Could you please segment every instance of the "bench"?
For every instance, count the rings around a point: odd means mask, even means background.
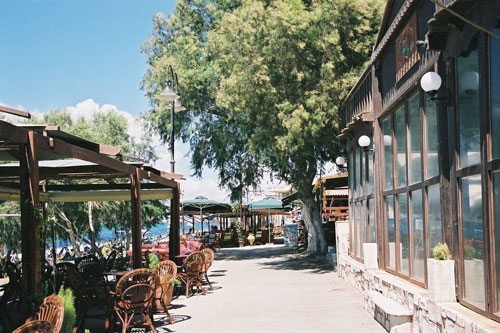
[[[373,313],[374,318],[389,332],[394,328],[393,332],[397,330],[397,326],[408,326],[407,324],[412,322],[413,313],[409,309],[393,300],[388,298],[376,291],[365,291],[364,296],[367,301],[368,311]]]

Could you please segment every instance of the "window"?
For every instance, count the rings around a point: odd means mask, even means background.
[[[350,211],[351,255],[360,260],[363,260],[363,243],[376,241],[375,223],[374,194],[373,188],[374,180],[373,171],[374,155],[372,145],[367,148],[355,147],[348,153],[350,194],[349,203]]]
[[[438,137],[437,115],[435,105],[426,105],[422,93],[417,93],[412,95],[392,112],[382,119],[380,123],[382,129],[383,141],[385,188],[383,192],[385,205],[385,223],[387,242],[384,247],[386,252],[385,267],[399,275],[405,277],[418,284],[425,285],[426,258],[432,256],[431,249],[436,244],[443,241],[440,201]],[[395,166],[394,187],[390,186],[393,165]],[[424,166],[427,160],[431,160],[431,165]],[[424,241],[429,234],[430,242]]]

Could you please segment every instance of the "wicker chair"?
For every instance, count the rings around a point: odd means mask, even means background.
[[[3,294],[1,299],[0,304],[6,304],[10,300],[16,300],[20,295],[20,291],[22,290],[21,285],[21,272],[19,268],[13,263],[9,261],[7,261],[4,268],[8,276],[9,280],[8,284],[3,288]]]
[[[203,271],[205,256],[200,252],[193,252],[186,258],[182,266],[180,267],[181,271],[178,275],[179,279],[185,283],[186,289],[186,297],[189,298],[189,292],[195,285],[197,288],[197,292],[202,291],[204,295],[207,295],[202,285]]]
[[[156,286],[159,285],[159,278],[152,270],[144,268],[136,269],[126,274],[118,281],[115,292],[110,292],[113,299],[114,309],[122,325],[122,333],[126,332],[128,328],[140,324],[140,325],[147,324],[154,333],[156,333],[153,323],[151,312],[152,304],[154,299]],[[137,316],[142,317],[142,320],[134,322],[133,319]]]
[[[36,321],[31,321],[27,323],[26,323],[15,330],[14,329],[13,333],[51,333],[56,332],[58,331],[54,331],[53,326],[48,321],[42,320],[34,320]]]
[[[204,263],[202,271],[203,273],[202,279],[204,277],[208,284],[211,290],[213,290],[211,283],[208,278],[208,271],[212,264],[214,259],[215,255],[213,250],[209,248],[204,248],[204,249],[200,251],[204,256]]]
[[[38,311],[33,318],[28,318],[26,324],[32,321],[46,321],[50,323],[52,327],[52,332],[56,333],[60,332],[63,323],[64,315],[64,305],[62,299],[56,295],[50,295],[45,298],[43,302],[40,306]]]
[[[173,287],[173,282],[176,277],[177,273],[177,266],[174,262],[169,260],[166,260],[159,263],[154,267],[153,272],[158,275],[159,279],[159,285],[156,290],[154,306],[153,308],[157,311],[166,313],[171,323],[173,324],[173,319],[167,310],[172,307],[170,304]]]

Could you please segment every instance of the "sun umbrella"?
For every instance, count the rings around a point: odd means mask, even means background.
[[[204,196],[198,196],[191,200],[187,200],[183,202],[184,212],[190,212],[194,213],[199,211],[201,220],[201,227],[203,233],[203,220],[202,215],[204,210],[207,213],[218,213],[231,211],[231,205],[223,203],[213,200],[211,200]]]
[[[251,203],[248,206],[249,209],[253,211],[263,211],[269,213],[272,211],[276,211],[283,210],[283,204],[281,200],[278,200],[271,197],[266,197],[265,199]],[[270,234],[271,230],[269,227],[268,235],[269,239],[269,243],[270,241]]]

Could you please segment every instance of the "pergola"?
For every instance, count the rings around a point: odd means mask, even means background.
[[[8,122],[0,120],[0,162],[9,162],[9,164],[0,164],[0,200],[20,200],[21,208],[22,262],[22,284],[25,293],[34,294],[40,287],[41,274],[40,237],[40,228],[36,213],[40,203],[44,201],[73,201],[130,200],[132,212],[132,257],[134,269],[142,266],[141,213],[141,198],[171,198],[171,221],[169,239],[169,251],[171,258],[179,254],[179,183],[175,180],[182,179],[181,175],[160,171],[138,159],[121,154],[120,149],[91,142],[62,131],[56,126],[34,125],[17,126]],[[29,118],[28,113],[0,106],[0,111]],[[50,184],[51,180],[72,179],[71,185]],[[89,184],[81,180],[100,179],[102,184]],[[133,162],[123,162],[126,158]]]

